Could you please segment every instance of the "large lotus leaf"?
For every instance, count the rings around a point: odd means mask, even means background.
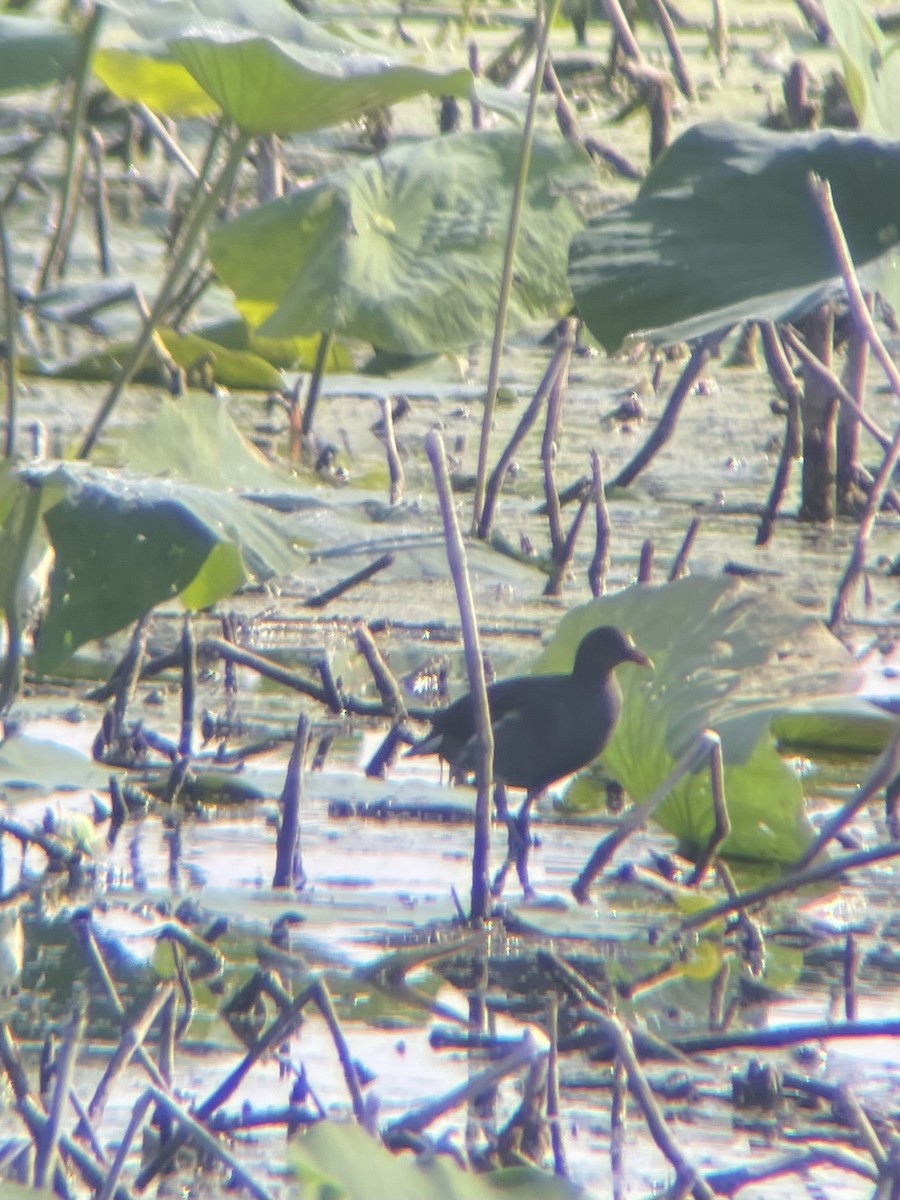
[[[388,106],[424,92],[465,98],[471,90],[472,79],[469,70],[434,71],[348,50],[324,52],[259,36],[236,37],[225,34],[215,37],[209,32],[200,37],[182,38],[172,43],[174,53],[201,85],[248,135],[305,133],[356,118],[375,107]],[[247,88],[247,80],[259,80],[259,86]]]
[[[806,179],[811,171],[829,180],[856,267],[875,266],[900,240],[900,142],[846,133],[776,133],[723,120],[694,125],[672,145],[649,173],[634,201],[597,217],[571,243],[569,278],[580,312],[592,332],[611,353],[628,334],[639,333],[662,342],[684,340],[748,319],[787,319],[816,307],[838,284],[834,258]]]
[[[47,19],[8,15],[0,15],[0,93],[40,87],[63,81],[71,76],[74,70],[79,50],[79,37],[73,29],[61,23]]]
[[[857,695],[807,697],[772,716],[771,729],[781,746],[845,757],[876,754],[886,749],[898,732],[898,723],[896,715]]]
[[[338,37],[276,0],[185,0],[176,3],[117,6],[147,44],[134,52],[142,57],[142,79],[128,78],[127,63],[105,54],[97,65],[109,87],[167,111],[167,90],[180,104],[196,102],[190,91],[180,92],[182,82],[174,75],[162,76],[163,47],[212,100],[249,135],[304,133],[358,117],[366,111],[423,93],[469,97],[474,79],[468,69],[432,70],[412,60],[374,50],[359,37]],[[146,79],[147,93],[135,90]]]
[[[380,348],[409,354],[458,349],[493,329],[511,194],[518,166],[521,138],[512,131],[461,134],[398,146],[378,158],[356,162],[291,195],[258,208],[213,232],[209,250],[217,272],[236,294],[238,306],[250,325],[271,336],[291,336],[333,330],[363,339]],[[591,179],[592,170],[584,153],[558,137],[539,137],[535,142],[518,249],[510,325],[565,308],[572,302],[564,270],[568,242],[582,222],[565,192]]]
[[[71,791],[90,788],[103,789],[108,785],[109,769],[100,767],[77,751],[57,741],[35,738],[16,733],[5,738],[0,749],[0,795],[6,801],[32,799],[36,794],[44,796],[53,791]]]
[[[189,484],[71,466],[23,471],[30,484],[64,488],[64,497],[46,512],[44,520],[55,554],[48,611],[36,639],[35,665],[40,671],[54,668],[86,642],[122,629],[160,603],[179,597],[186,608],[197,610],[219,601],[250,579],[264,580],[296,568],[300,561],[275,522],[257,506],[234,495]]]
[[[882,32],[870,11],[858,0],[825,0],[825,9],[834,39],[840,51],[847,90],[862,129],[870,134],[896,138],[900,132],[900,42],[888,39]],[[881,271],[867,279],[871,288],[881,293],[896,310],[900,305],[900,276],[894,254],[881,264]]]
[[[604,623],[626,628],[655,663],[653,673],[626,665],[616,671],[626,700],[621,721],[600,761],[637,802],[647,799],[666,778],[677,761],[704,728],[714,728],[722,738],[727,802],[733,829],[724,849],[731,856],[781,862],[795,861],[811,838],[799,779],[777,754],[770,728],[773,713],[802,697],[847,692],[852,686],[850,655],[817,619],[795,605],[729,578],[694,577],[660,587],[634,587],[575,609],[560,622],[559,631],[539,661],[539,670],[569,670],[576,646],[586,631]],[[713,827],[708,771],[704,770],[679,784],[657,812],[657,820],[689,849],[705,846]],[[573,784],[580,805],[594,785],[586,775]]]
[[[107,89],[128,103],[143,103],[153,110],[178,118],[207,116],[218,112],[218,106],[180,62],[173,60],[168,49],[149,47],[138,49],[101,46],[95,54],[92,66],[95,73]]]
[[[406,1155],[393,1154],[358,1125],[327,1120],[318,1122],[291,1142],[288,1157],[300,1183],[302,1196],[312,1199],[370,1200],[374,1197],[389,1197],[393,1200],[571,1200],[581,1193],[569,1180],[549,1175],[533,1167],[514,1167],[480,1174],[463,1170],[450,1155],[430,1155],[418,1162]]]
[[[122,464],[130,469],[149,476],[181,479],[210,488],[251,490],[274,489],[284,490],[287,478],[276,471],[244,437],[233,421],[226,404],[219,398],[204,394],[193,394],[182,398],[165,400],[156,413],[131,432],[125,440]]]

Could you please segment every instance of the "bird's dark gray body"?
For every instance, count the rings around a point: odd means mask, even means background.
[[[650,666],[649,659],[637,649],[631,639],[613,627],[605,626],[590,631],[579,644],[572,674],[523,676],[494,683],[486,690],[494,736],[494,781],[525,789],[534,796],[557,780],[584,767],[601,753],[617,723],[621,707],[621,693],[611,671],[624,661]],[[473,771],[476,748],[475,708],[469,693],[432,717],[432,731],[407,752],[412,755],[437,754],[449,763],[454,775],[465,775]]]

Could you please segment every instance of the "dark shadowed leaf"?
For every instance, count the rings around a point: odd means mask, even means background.
[[[0,15],[0,93],[40,87],[66,80],[73,72],[78,54],[79,38],[73,29],[61,23],[47,19],[7,15]]]
[[[630,333],[665,342],[684,340],[750,319],[782,319],[802,314],[819,305],[839,283],[833,256],[806,179],[811,171],[830,181],[836,205],[857,267],[874,266],[900,241],[900,143],[851,133],[775,133],[722,120],[693,126],[668,149],[648,175],[635,201],[593,219],[572,241],[569,278],[581,314],[594,335],[612,353]]]
[[[86,642],[119,631],[163,601],[179,599],[187,609],[199,610],[230,594],[250,579],[264,580],[297,568],[301,559],[263,509],[232,494],[175,481],[165,481],[117,472],[84,469],[71,465],[24,472],[30,483],[64,488],[64,497],[46,512],[44,520],[55,554],[48,611],[36,638],[35,663],[38,670],[51,670]]]

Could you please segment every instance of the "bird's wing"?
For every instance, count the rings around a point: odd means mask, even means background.
[[[520,711],[528,711],[534,706],[542,708],[551,683],[566,679],[567,676],[535,675],[521,677],[500,681],[491,685],[487,690],[492,723],[496,727],[498,722]]]

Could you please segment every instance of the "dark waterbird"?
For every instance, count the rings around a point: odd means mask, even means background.
[[[493,773],[495,784],[524,788],[527,794],[516,822],[510,822],[510,853],[517,863],[524,887],[528,888],[525,860],[528,841],[528,820],[532,800],[552,783],[584,767],[601,753],[613,732],[621,710],[621,692],[612,672],[618,665],[629,662],[652,667],[651,660],[636,647],[631,637],[611,626],[601,626],[588,632],[579,644],[571,673],[515,677],[494,683],[486,689],[494,739]],[[451,775],[458,779],[473,773],[477,747],[475,708],[471,694],[467,694],[431,717],[432,730],[407,752],[413,756],[437,754],[450,765]],[[498,806],[502,817],[507,817],[503,798]]]

